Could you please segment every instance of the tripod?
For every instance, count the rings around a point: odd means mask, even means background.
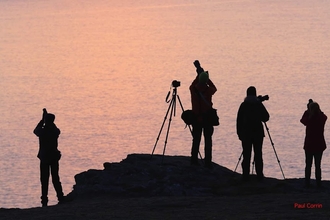
[[[158,135],[154,146],[152,152],[151,157],[153,156],[155,149],[157,145],[158,141],[163,129],[167,118],[169,113],[170,113],[170,115],[167,130],[166,137],[165,139],[162,157],[162,164],[166,148],[168,138],[169,134],[170,126],[171,126],[172,116],[175,116],[176,114],[176,102],[177,98],[178,100],[183,113],[184,109],[182,103],[178,94],[177,93],[177,87],[180,86],[180,82],[179,82],[175,80],[172,83],[173,90],[172,93],[172,97],[170,101],[168,101],[168,97],[169,97],[171,91],[169,91],[166,98],[166,102],[169,103],[170,103],[165,116]],[[191,133],[192,135],[192,130],[189,124],[188,126]]]
[[[166,98],[166,102],[168,102],[170,103],[165,116],[161,127],[158,135],[152,152],[151,157],[153,156],[154,152],[160,136],[164,126],[169,113],[170,113],[166,136],[163,151],[163,158],[165,153],[165,152],[171,124],[173,114],[175,117],[176,113],[176,100],[178,99],[181,108],[183,112],[184,110],[182,103],[178,94],[177,93],[177,87],[180,86],[176,83],[174,83],[179,81],[173,81],[172,83],[173,89],[172,94],[172,98],[169,102],[168,99],[169,96],[171,91],[169,91]],[[189,127],[189,128],[192,133],[190,126]],[[163,163],[163,159],[162,157],[162,161]]]
[[[280,161],[277,154],[275,149],[274,144],[270,135],[269,129],[265,121],[264,123],[265,127],[267,131],[270,141],[274,151],[275,155],[277,159],[277,161],[279,165],[281,171],[284,179],[285,179],[285,177],[281,166]],[[236,172],[236,170],[241,159],[243,155],[243,151],[240,156],[237,164],[235,168],[234,172]],[[254,160],[253,162],[253,167],[254,165]],[[252,170],[253,172],[253,169]]]

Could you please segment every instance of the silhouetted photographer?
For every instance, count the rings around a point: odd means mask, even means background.
[[[42,118],[34,130],[34,134],[39,137],[39,151],[37,156],[40,160],[40,177],[42,193],[41,198],[41,202],[43,207],[48,206],[48,193],[49,177],[51,172],[53,185],[55,189],[59,203],[63,203],[65,200],[59,175],[59,161],[61,157],[61,153],[58,149],[58,138],[60,134],[60,131],[57,127],[54,122],[55,118],[54,114],[47,113],[46,109],[43,109],[43,113]]]
[[[319,104],[310,99],[307,105],[307,109],[304,113],[300,121],[300,122],[306,126],[306,134],[304,143],[305,159],[305,181],[306,187],[310,186],[311,169],[314,157],[315,169],[315,175],[316,179],[317,187],[321,187],[321,161],[323,152],[326,148],[326,144],[324,136],[324,128],[327,118],[327,117],[321,110]]]
[[[194,63],[196,69],[197,75],[190,87],[191,98],[192,106],[192,110],[194,114],[195,118],[194,122],[192,124],[192,132],[193,138],[191,154],[191,165],[198,165],[198,156],[202,133],[203,133],[204,137],[205,145],[205,166],[208,168],[212,168],[212,137],[214,130],[213,124],[208,120],[209,113],[213,106],[212,99],[213,94],[218,90],[213,83],[209,78],[209,75],[207,71],[205,72],[197,59]]]
[[[243,180],[248,182],[249,178],[250,170],[251,152],[253,147],[254,153],[254,159],[256,170],[257,177],[260,181],[264,178],[263,171],[263,163],[262,152],[263,140],[265,135],[263,126],[262,122],[267,122],[269,119],[269,114],[265,107],[261,101],[268,100],[269,96],[258,96],[257,98],[256,87],[250,86],[247,90],[247,96],[241,104],[238,111],[237,118],[237,134],[242,143],[243,153],[242,170],[243,168]]]

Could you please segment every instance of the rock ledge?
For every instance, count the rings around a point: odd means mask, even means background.
[[[305,189],[303,179],[292,179],[280,180],[272,178],[265,178],[263,182],[258,182],[254,175],[248,183],[241,181],[241,175],[215,163],[213,165],[213,169],[208,169],[203,166],[190,166],[190,157],[182,156],[168,156],[144,154],[129,154],[127,158],[118,163],[104,163],[104,170],[98,170],[92,169],[76,175],[75,178],[76,183],[71,194],[75,196],[94,194],[107,194],[115,196],[192,196],[237,195],[268,193],[303,192],[310,189]],[[324,186],[330,185],[328,181],[324,181]],[[323,190],[327,190],[326,186]]]

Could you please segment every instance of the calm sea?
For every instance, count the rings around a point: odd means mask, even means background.
[[[0,204],[2,208],[24,208],[40,206],[39,160],[37,159],[38,139],[32,132],[41,117],[44,106],[57,116],[56,123],[61,130],[59,146],[63,156],[60,162],[60,175],[65,193],[70,193],[74,184],[74,175],[89,169],[103,169],[103,162],[119,162],[131,153],[151,153],[169,104],[164,101],[174,79],[179,81],[178,94],[185,109],[191,108],[188,86],[196,75],[193,61],[199,59],[202,65],[209,73],[218,90],[214,97],[214,105],[220,115],[221,125],[215,129],[214,138],[213,161],[234,170],[241,152],[241,146],[236,134],[235,126],[238,107],[245,97],[247,86],[254,85],[260,95],[269,95],[270,99],[264,103],[271,116],[267,124],[286,178],[300,178],[304,176],[304,154],[303,150],[304,126],[299,122],[309,98],[319,102],[322,110],[330,116],[330,59],[330,0],[272,0],[268,1],[250,0],[138,0],[111,1],[101,0],[59,0],[45,1],[0,0]],[[191,134],[180,119],[181,109],[178,104],[173,118],[165,151],[166,155],[190,155]],[[267,135],[264,141],[265,176],[283,179],[272,145]],[[326,149],[322,162],[324,179],[330,180],[330,152]],[[155,154],[163,153],[167,123],[156,146]],[[51,185],[49,195],[51,205],[56,203],[55,193]],[[329,146],[330,132],[327,124],[325,134]]]

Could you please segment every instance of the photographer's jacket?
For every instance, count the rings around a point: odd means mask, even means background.
[[[244,140],[246,138],[261,138],[265,136],[263,127],[262,122],[267,122],[269,119],[269,114],[268,112],[260,100],[255,96],[247,96],[244,101],[240,106],[238,111],[237,118],[237,124],[236,122],[237,129],[237,133],[239,137],[240,140]]]
[[[327,118],[327,117],[323,112],[319,112],[318,114],[311,116],[309,112],[310,111],[305,111],[300,121],[300,122],[306,126],[306,134],[304,144],[304,148],[308,153],[323,152],[326,148],[326,144],[324,136],[324,128]]]
[[[212,96],[217,90],[217,89],[211,80],[209,79],[206,84],[204,83],[199,83],[199,80],[198,75],[195,80],[192,83],[190,87],[191,98],[192,106],[192,110],[197,117],[199,122],[202,122],[202,115],[212,108],[213,105],[212,100]]]
[[[43,126],[44,122],[42,119],[38,124],[34,130],[34,134],[39,137],[39,147],[38,158],[43,162],[51,162],[55,160],[59,160],[60,158],[60,151],[57,149],[58,145],[58,138],[60,134],[60,130],[58,129],[54,123]]]

